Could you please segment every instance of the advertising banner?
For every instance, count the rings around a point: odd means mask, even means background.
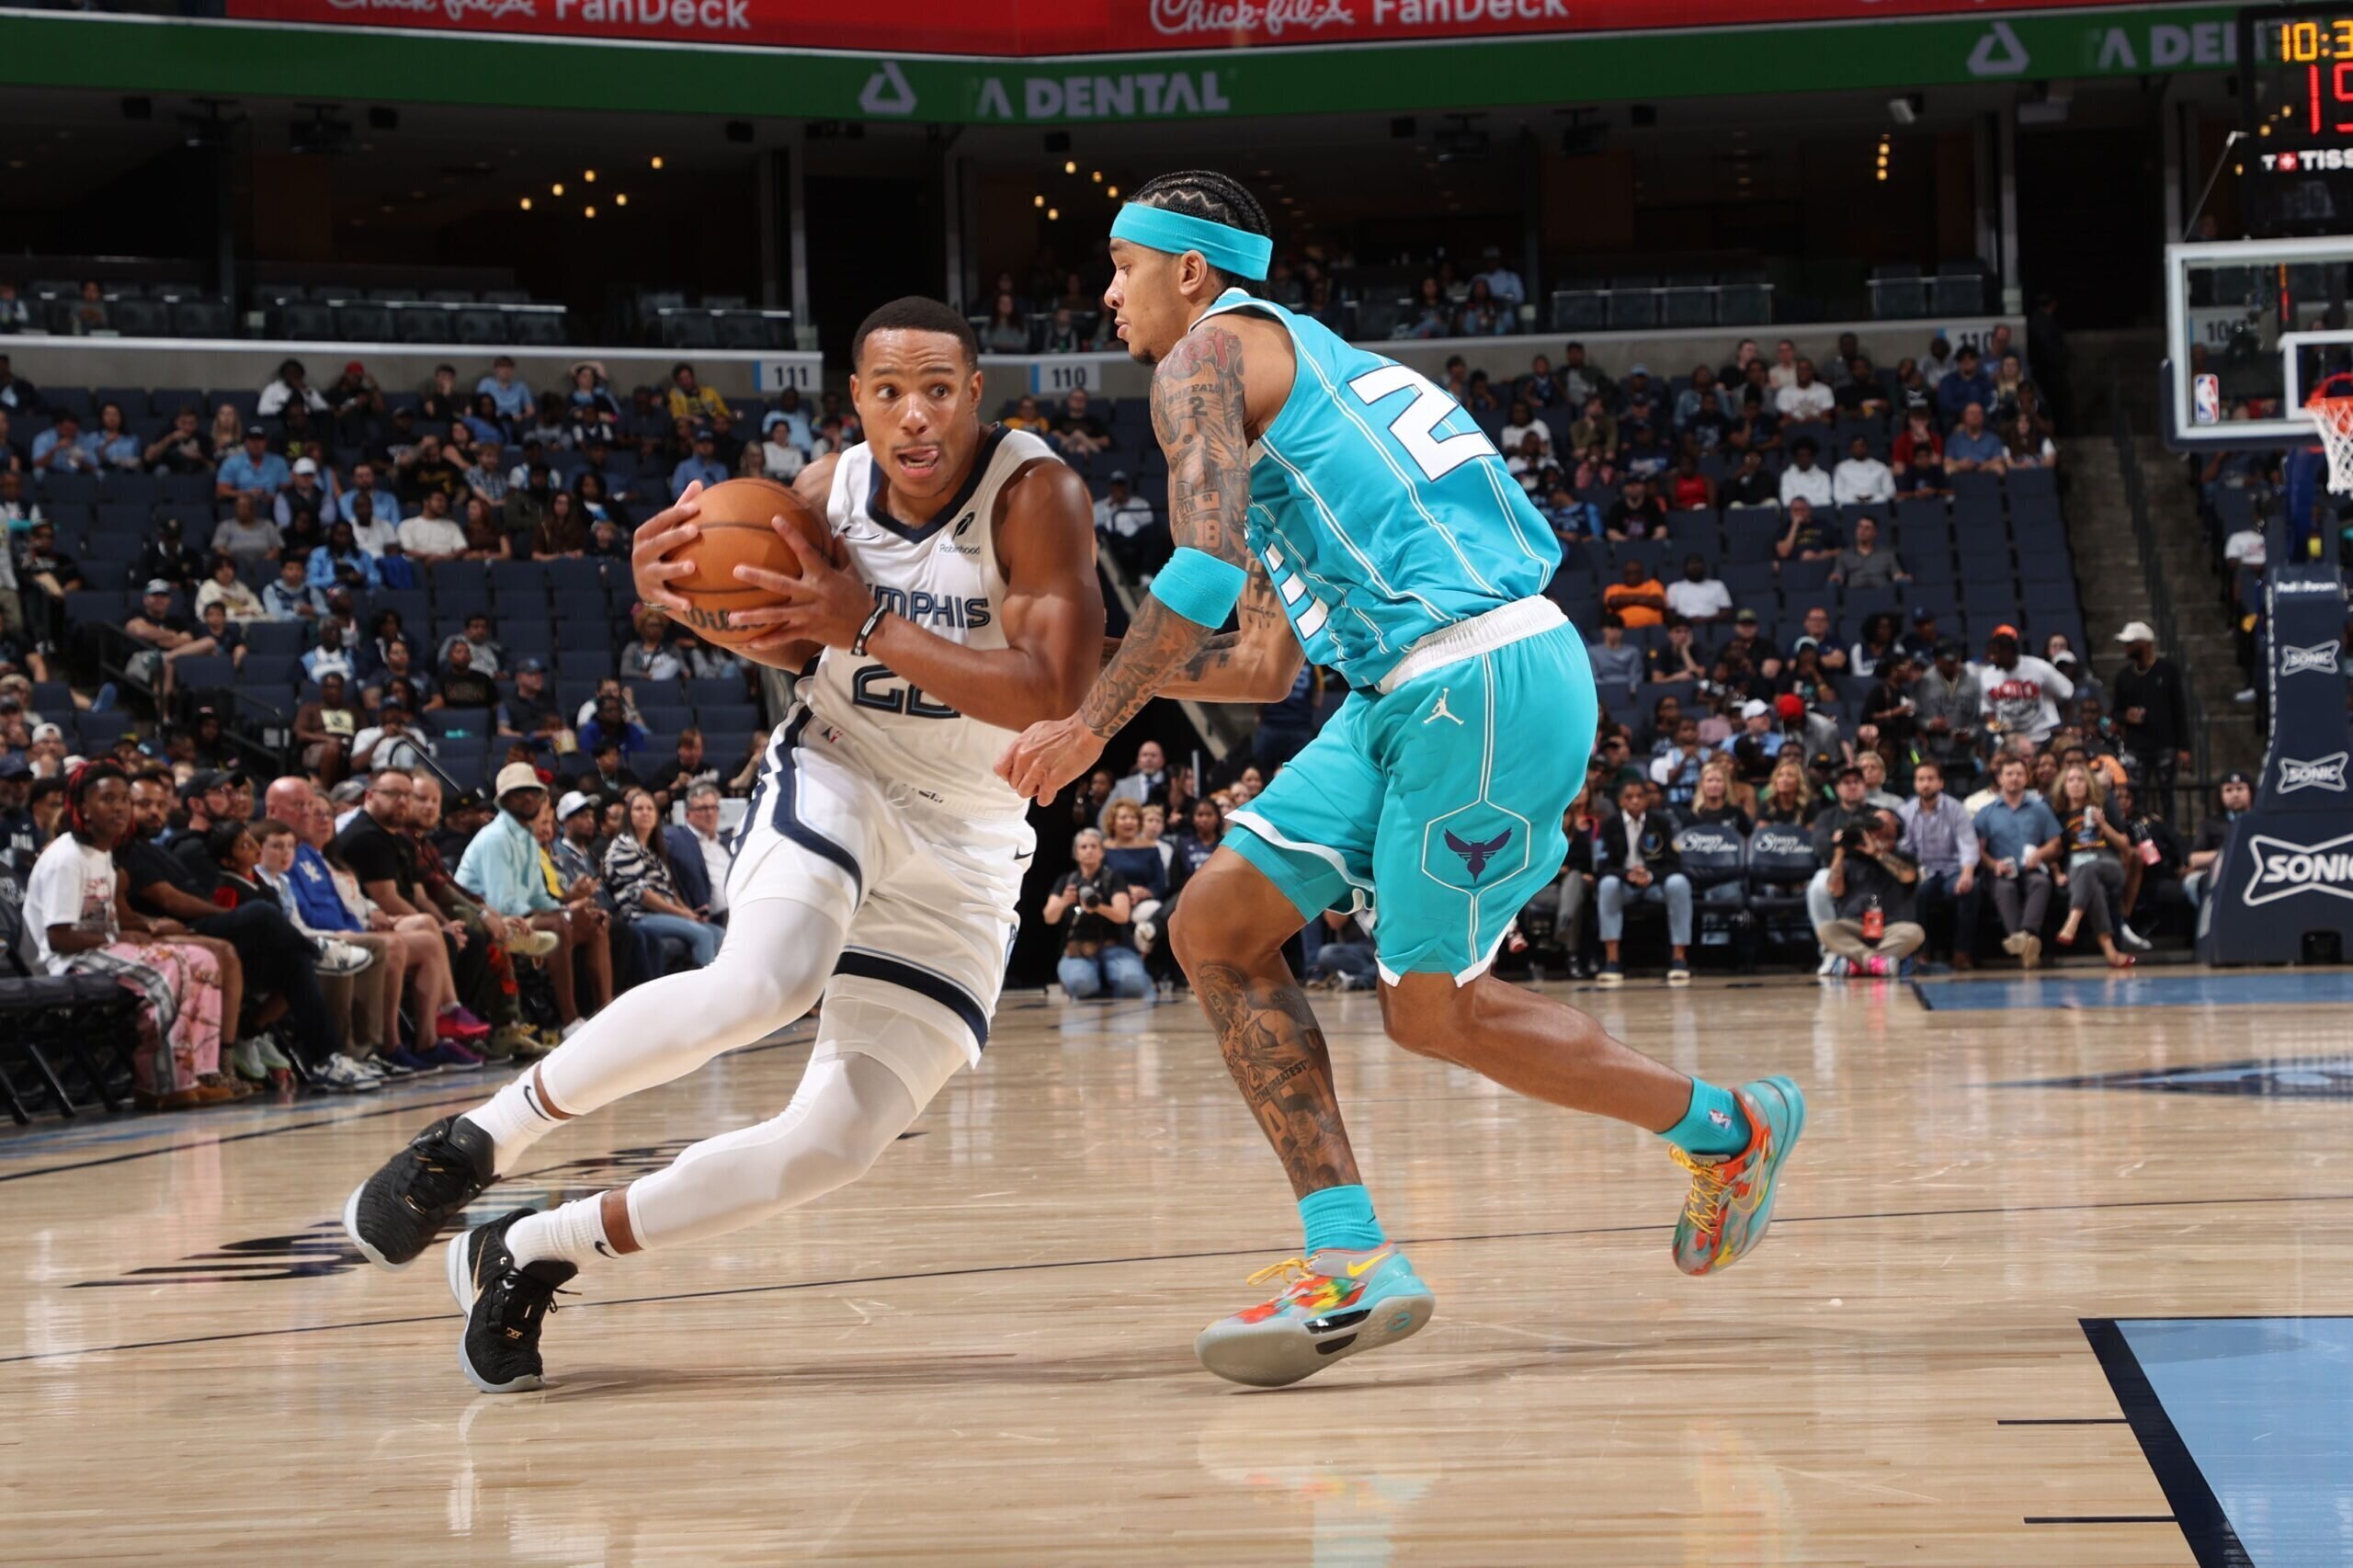
[[[232,19],[621,40],[732,44],[892,54],[1027,57],[1235,50],[1679,29],[2087,9],[2102,0],[966,0],[910,23],[902,16],[817,0],[227,0]]]
[[[2234,11],[2228,6],[2160,5],[2086,9],[2060,0],[2005,12],[2001,0],[1931,15],[1913,0],[1650,0],[1657,15],[1690,17],[1736,9],[1744,21],[1797,7],[1851,19],[1709,28],[1656,28],[1517,37],[1410,35],[1424,40],[1332,47],[1328,34],[1307,33],[1297,48],[1288,21],[1276,46],[1101,55],[990,55],[1040,38],[1042,0],[972,0],[1017,29],[1000,34],[959,11],[925,21],[922,49],[975,52],[859,52],[872,14],[849,7],[821,16],[814,0],[670,0],[659,31],[620,19],[656,0],[228,0],[235,16],[275,18],[264,25],[0,10],[0,85],[338,100],[351,91],[353,50],[362,50],[370,94],[385,100],[658,110],[868,120],[1034,126],[1691,98],[1773,91],[1910,90],[1940,84],[2223,71],[2233,63]],[[1607,0],[1586,15],[1635,16],[1634,0]]]

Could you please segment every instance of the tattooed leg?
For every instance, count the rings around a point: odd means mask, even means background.
[[[1300,925],[1299,913],[1261,873],[1238,858],[1222,853],[1196,874],[1172,924],[1171,943],[1218,1034],[1228,1068],[1290,1178],[1295,1198],[1334,1187],[1361,1184],[1340,1112],[1325,1039],[1279,949]]]
[[[1202,964],[1192,982],[1218,1031],[1226,1063],[1290,1177],[1295,1198],[1333,1187],[1361,1185],[1337,1103],[1326,1043],[1303,994],[1278,952],[1252,970],[1214,962]]]

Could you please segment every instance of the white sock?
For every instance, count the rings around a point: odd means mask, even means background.
[[[517,1266],[555,1258],[580,1266],[599,1256],[600,1245],[606,1249],[602,1256],[612,1256],[602,1220],[602,1193],[565,1203],[553,1210],[530,1215],[516,1222],[507,1233],[506,1241]]]
[[[536,1142],[563,1124],[569,1118],[556,1116],[547,1108],[534,1081],[538,1069],[534,1066],[503,1086],[489,1101],[460,1115],[493,1138],[495,1145],[494,1171],[500,1177],[509,1174],[521,1156]]]

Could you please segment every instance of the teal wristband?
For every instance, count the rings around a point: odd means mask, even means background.
[[[1237,602],[1247,578],[1244,568],[1188,546],[1177,550],[1153,580],[1149,595],[1183,619],[1213,630],[1222,625]]]

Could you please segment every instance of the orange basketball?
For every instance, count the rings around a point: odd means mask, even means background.
[[[698,570],[669,585],[692,606],[679,619],[711,643],[738,645],[765,635],[767,629],[733,627],[726,619],[732,611],[767,608],[779,601],[770,591],[738,581],[733,573],[739,563],[787,574],[799,570],[799,554],[773,528],[770,519],[782,515],[818,550],[830,532],[824,522],[796,492],[785,484],[761,478],[741,478],[722,483],[700,494],[697,524],[701,537],[674,558],[692,562]]]

